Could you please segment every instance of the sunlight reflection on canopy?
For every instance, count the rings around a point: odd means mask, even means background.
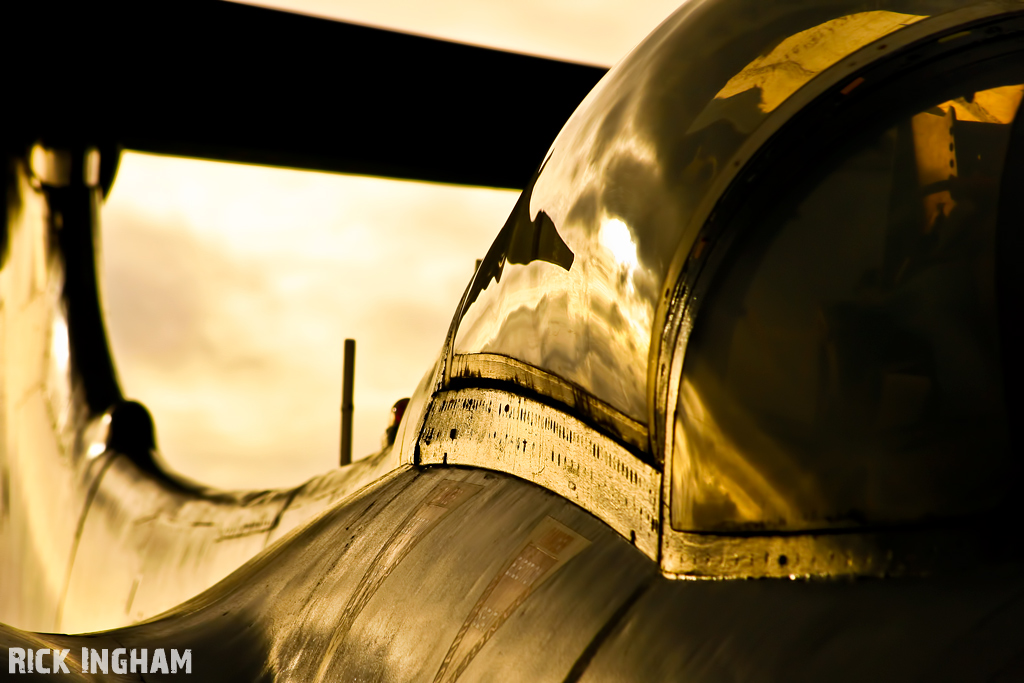
[[[639,265],[636,245],[628,227],[623,221],[617,218],[612,218],[604,221],[601,227],[599,237],[602,244],[608,249],[619,264],[627,269],[630,276]]]

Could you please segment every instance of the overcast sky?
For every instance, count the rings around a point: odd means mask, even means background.
[[[353,455],[358,459],[378,449],[392,402],[410,394],[434,360],[477,257],[482,257],[515,202],[518,192],[408,182],[126,153],[103,211],[103,283],[109,335],[125,394],[146,404],[154,414],[161,453],[172,468],[204,483],[225,488],[293,486],[336,465],[338,457],[342,341],[348,336],[357,340]],[[674,9],[676,2],[619,3],[580,0],[499,2],[379,0],[373,3],[327,0],[261,4],[467,42],[603,65],[615,63]]]

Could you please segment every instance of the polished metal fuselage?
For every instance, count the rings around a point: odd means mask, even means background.
[[[649,190],[679,210],[649,215],[643,202],[623,210],[615,183],[602,187],[603,212],[644,226],[650,239],[632,258],[655,285],[608,304],[626,280],[603,263],[598,212],[580,219],[577,253],[557,231],[560,173],[571,180],[573,163],[618,173],[623,166],[574,143],[548,167],[550,186],[536,185],[546,209],[510,219],[504,250],[496,249],[463,300],[440,357],[412,396],[392,447],[291,490],[231,493],[209,491],[164,473],[141,423],[129,421],[106,344],[95,274],[98,205],[103,199],[94,148],[38,145],[6,156],[7,216],[0,238],[0,623],[0,651],[67,649],[70,672],[58,680],[152,680],[168,674],[86,666],[85,652],[190,651],[190,678],[211,681],[449,681],[1016,680],[1024,677],[1024,567],[1019,550],[996,530],[971,527],[719,535],[670,527],[671,427],[688,324],[675,307],[700,228],[742,163],[705,184],[662,163],[638,138],[626,147],[651,167]],[[590,100],[592,129],[609,135],[617,121],[636,133],[644,124],[678,142],[683,132],[662,121],[660,81],[640,79],[682,70],[703,75],[708,66],[679,52],[619,72]],[[539,353],[534,364],[507,355],[502,330],[530,340],[549,323],[564,331],[589,329],[582,360],[570,373],[558,366],[576,346],[564,339]],[[511,299],[529,302],[524,328],[490,315],[486,289],[502,277]],[[530,289],[555,278],[570,304],[562,313],[549,307],[551,290]],[[860,67],[841,62],[818,89],[838,87]],[[618,334],[623,302],[632,304],[639,323]],[[753,47],[733,44],[742,56],[716,70],[740,69]],[[747,142],[733,140],[722,160],[749,153]],[[693,2],[681,12],[714,17],[713,7]],[[711,69],[704,88],[710,97],[722,75]],[[616,93],[631,103],[628,117],[614,107]],[[672,195],[672,183],[682,184],[700,196]],[[532,251],[516,246],[517,235],[533,237]],[[561,141],[586,129],[576,118]],[[657,246],[674,224],[671,249]],[[930,37],[924,20],[910,37]],[[627,351],[610,359],[598,352],[621,347]],[[464,318],[477,331],[458,337]],[[991,12],[1021,9],[1005,0]]]

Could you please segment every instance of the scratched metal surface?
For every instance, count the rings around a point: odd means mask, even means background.
[[[860,681],[1014,681],[1024,674],[1024,646],[1018,627],[1024,617],[1024,566],[1020,561],[982,565],[957,575],[929,579],[845,580],[675,581],[661,576],[658,566],[597,519],[561,497],[509,475],[462,468],[434,467],[423,470],[407,469],[359,493],[196,598],[149,622],[93,636],[50,636],[0,630],[0,648],[59,645],[78,655],[82,646],[192,650],[192,680],[203,681],[676,681]],[[109,675],[97,680],[143,680]],[[172,676],[147,675],[144,680],[161,680]]]
[[[139,471],[127,458],[117,458],[106,471],[82,527],[61,615],[53,629],[65,632],[89,632],[143,620],[166,610],[210,586],[300,524],[322,512],[346,495],[394,468],[388,452],[316,478],[292,490],[203,497],[167,488]],[[111,553],[115,551],[118,561],[111,563]]]
[[[589,513],[549,492],[508,475],[453,468],[407,469],[362,492],[193,600],[150,622],[92,637],[55,637],[50,640],[78,652],[82,645],[192,649],[192,680],[229,681],[275,680],[280,681],[337,680],[353,681],[564,680],[624,598],[658,575],[657,566]],[[4,646],[17,646],[16,634],[0,634]]]
[[[540,485],[592,512],[652,559],[658,558],[661,480],[660,473],[618,443],[589,427],[578,419],[533,400],[495,389],[466,389],[439,393],[432,404],[420,441],[420,464],[466,465],[507,472]]]

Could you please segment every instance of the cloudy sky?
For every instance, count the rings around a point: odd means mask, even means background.
[[[410,394],[436,357],[463,288],[515,202],[518,192],[388,180],[126,153],[103,211],[103,285],[109,333],[125,394],[146,404],[154,414],[161,453],[172,468],[203,483],[225,488],[293,486],[336,465],[338,457],[342,345],[346,336],[357,340],[353,453],[357,459],[378,449],[392,402]],[[302,0],[258,4],[466,42],[602,65],[613,65],[675,8],[676,0],[626,4],[607,0],[384,1]]]

